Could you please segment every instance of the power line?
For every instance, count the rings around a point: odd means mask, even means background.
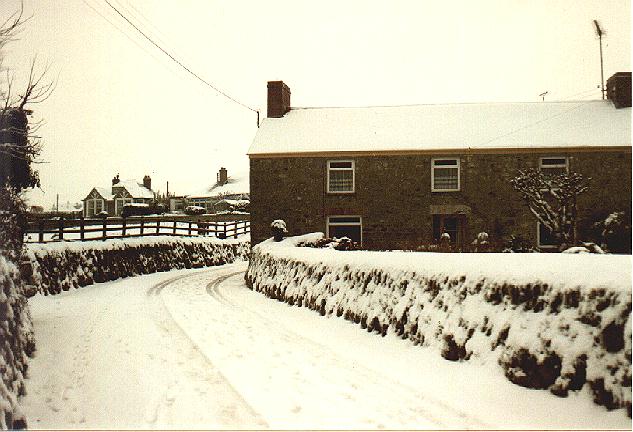
[[[159,59],[158,56],[151,52],[144,46],[127,33],[113,22],[105,15],[97,9],[86,0],[82,0],[84,4],[94,11],[98,15],[115,29],[123,35],[140,49],[150,56],[159,63],[163,67],[167,70],[173,74],[177,76],[175,71],[171,68],[166,66],[166,64]]]
[[[104,0],[107,5],[111,8],[122,18],[146,39],[153,45],[161,51],[177,64],[191,75],[202,83],[216,91],[218,93],[237,104],[247,109],[257,113],[258,117],[258,125],[259,123],[259,111],[237,100],[204,79],[190,69],[157,43],[138,27],[107,0]]]
[[[598,91],[598,89],[589,89],[591,90],[587,90],[583,91],[573,94],[562,97],[560,100],[567,100],[576,96],[583,97],[589,96],[589,94],[593,92]]]
[[[587,102],[582,102],[567,109],[547,117],[524,125],[509,132],[498,136],[491,139],[479,145],[483,146],[498,140],[509,136],[526,129],[536,125],[553,119],[561,116],[562,115],[580,108],[593,101],[585,101]]]

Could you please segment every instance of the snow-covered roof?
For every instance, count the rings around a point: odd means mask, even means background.
[[[222,185],[215,183],[212,185],[189,195],[190,198],[214,197],[219,196],[243,194],[248,194],[250,190],[249,176],[248,172],[233,175],[235,176],[230,175],[226,183]]]
[[[105,200],[110,200],[114,199],[114,196],[110,188],[96,187],[93,189],[96,190],[99,194]]]
[[[631,146],[631,108],[616,109],[611,101],[593,101],[500,103],[476,103],[349,108],[293,108],[281,118],[265,118],[261,125],[248,152],[250,156],[278,154],[337,152],[419,151],[482,149],[593,147]]]
[[[124,187],[133,198],[145,198],[152,199],[154,198],[154,194],[151,190],[144,187],[142,183],[139,183],[135,180],[126,180],[118,183],[113,187]]]

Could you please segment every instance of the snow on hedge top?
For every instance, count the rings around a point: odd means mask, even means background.
[[[261,125],[248,152],[249,155],[350,151],[411,151],[485,149],[527,147],[544,148],[598,146],[631,146],[631,108],[616,109],[610,101],[596,101],[513,103],[475,103],[386,107],[340,108],[294,108],[281,118],[265,118]]]
[[[341,251],[308,247],[295,247],[300,242],[312,242],[323,237],[323,233],[311,233],[303,236],[289,237],[278,243],[269,239],[253,247],[254,252],[266,253],[277,257],[291,259],[309,263],[321,263],[326,266],[339,267],[345,265],[369,271],[379,268],[387,270],[419,272],[458,278],[463,276],[469,279],[492,279],[497,281],[517,284],[536,283],[547,283],[560,289],[582,287],[607,288],[617,291],[631,291],[631,256],[623,255],[531,253],[522,254],[508,253],[444,253],[395,251],[391,252],[359,251]]]
[[[107,249],[123,249],[130,246],[135,247],[147,245],[148,246],[159,244],[169,244],[174,245],[180,243],[220,243],[224,244],[231,243],[242,243],[250,241],[250,235],[243,235],[238,239],[218,239],[214,237],[177,237],[167,236],[145,237],[135,237],[120,239],[108,239],[104,241],[89,241],[81,242],[77,241],[63,242],[55,242],[39,244],[35,243],[30,243],[26,245],[28,251],[36,254],[45,253],[52,251],[60,251],[69,250],[73,251]]]

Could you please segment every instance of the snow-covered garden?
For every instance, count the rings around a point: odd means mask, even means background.
[[[544,389],[563,397],[580,390],[608,409],[626,409],[631,416],[631,256],[579,254],[444,254],[438,253],[345,251],[296,246],[318,242],[324,235],[317,233],[276,242],[271,239],[254,247],[246,277],[247,284],[254,290],[290,304],[311,308],[323,315],[335,315],[357,323],[367,330],[381,334],[395,334],[426,347],[436,347],[447,360],[500,364],[499,371],[514,383],[529,388]]]

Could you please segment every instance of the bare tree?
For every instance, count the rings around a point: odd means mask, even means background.
[[[2,160],[0,164],[0,186],[10,186],[15,188],[19,191],[25,188],[39,186],[38,172],[34,170],[32,165],[41,153],[41,137],[37,134],[42,122],[29,122],[28,116],[33,112],[25,106],[42,102],[48,98],[54,89],[55,82],[48,79],[49,65],[38,69],[36,55],[32,60],[24,84],[16,85],[15,74],[11,68],[5,66],[3,51],[9,43],[16,40],[18,35],[30,18],[24,16],[24,11],[22,7],[0,24],[0,69],[3,79],[0,83],[0,155]]]
[[[578,173],[566,173],[555,175],[549,175],[535,169],[520,170],[518,175],[510,181],[512,185],[521,195],[527,204],[531,212],[542,225],[549,230],[560,247],[576,244],[577,240],[576,226],[577,222],[577,196],[587,190],[590,179]]]

